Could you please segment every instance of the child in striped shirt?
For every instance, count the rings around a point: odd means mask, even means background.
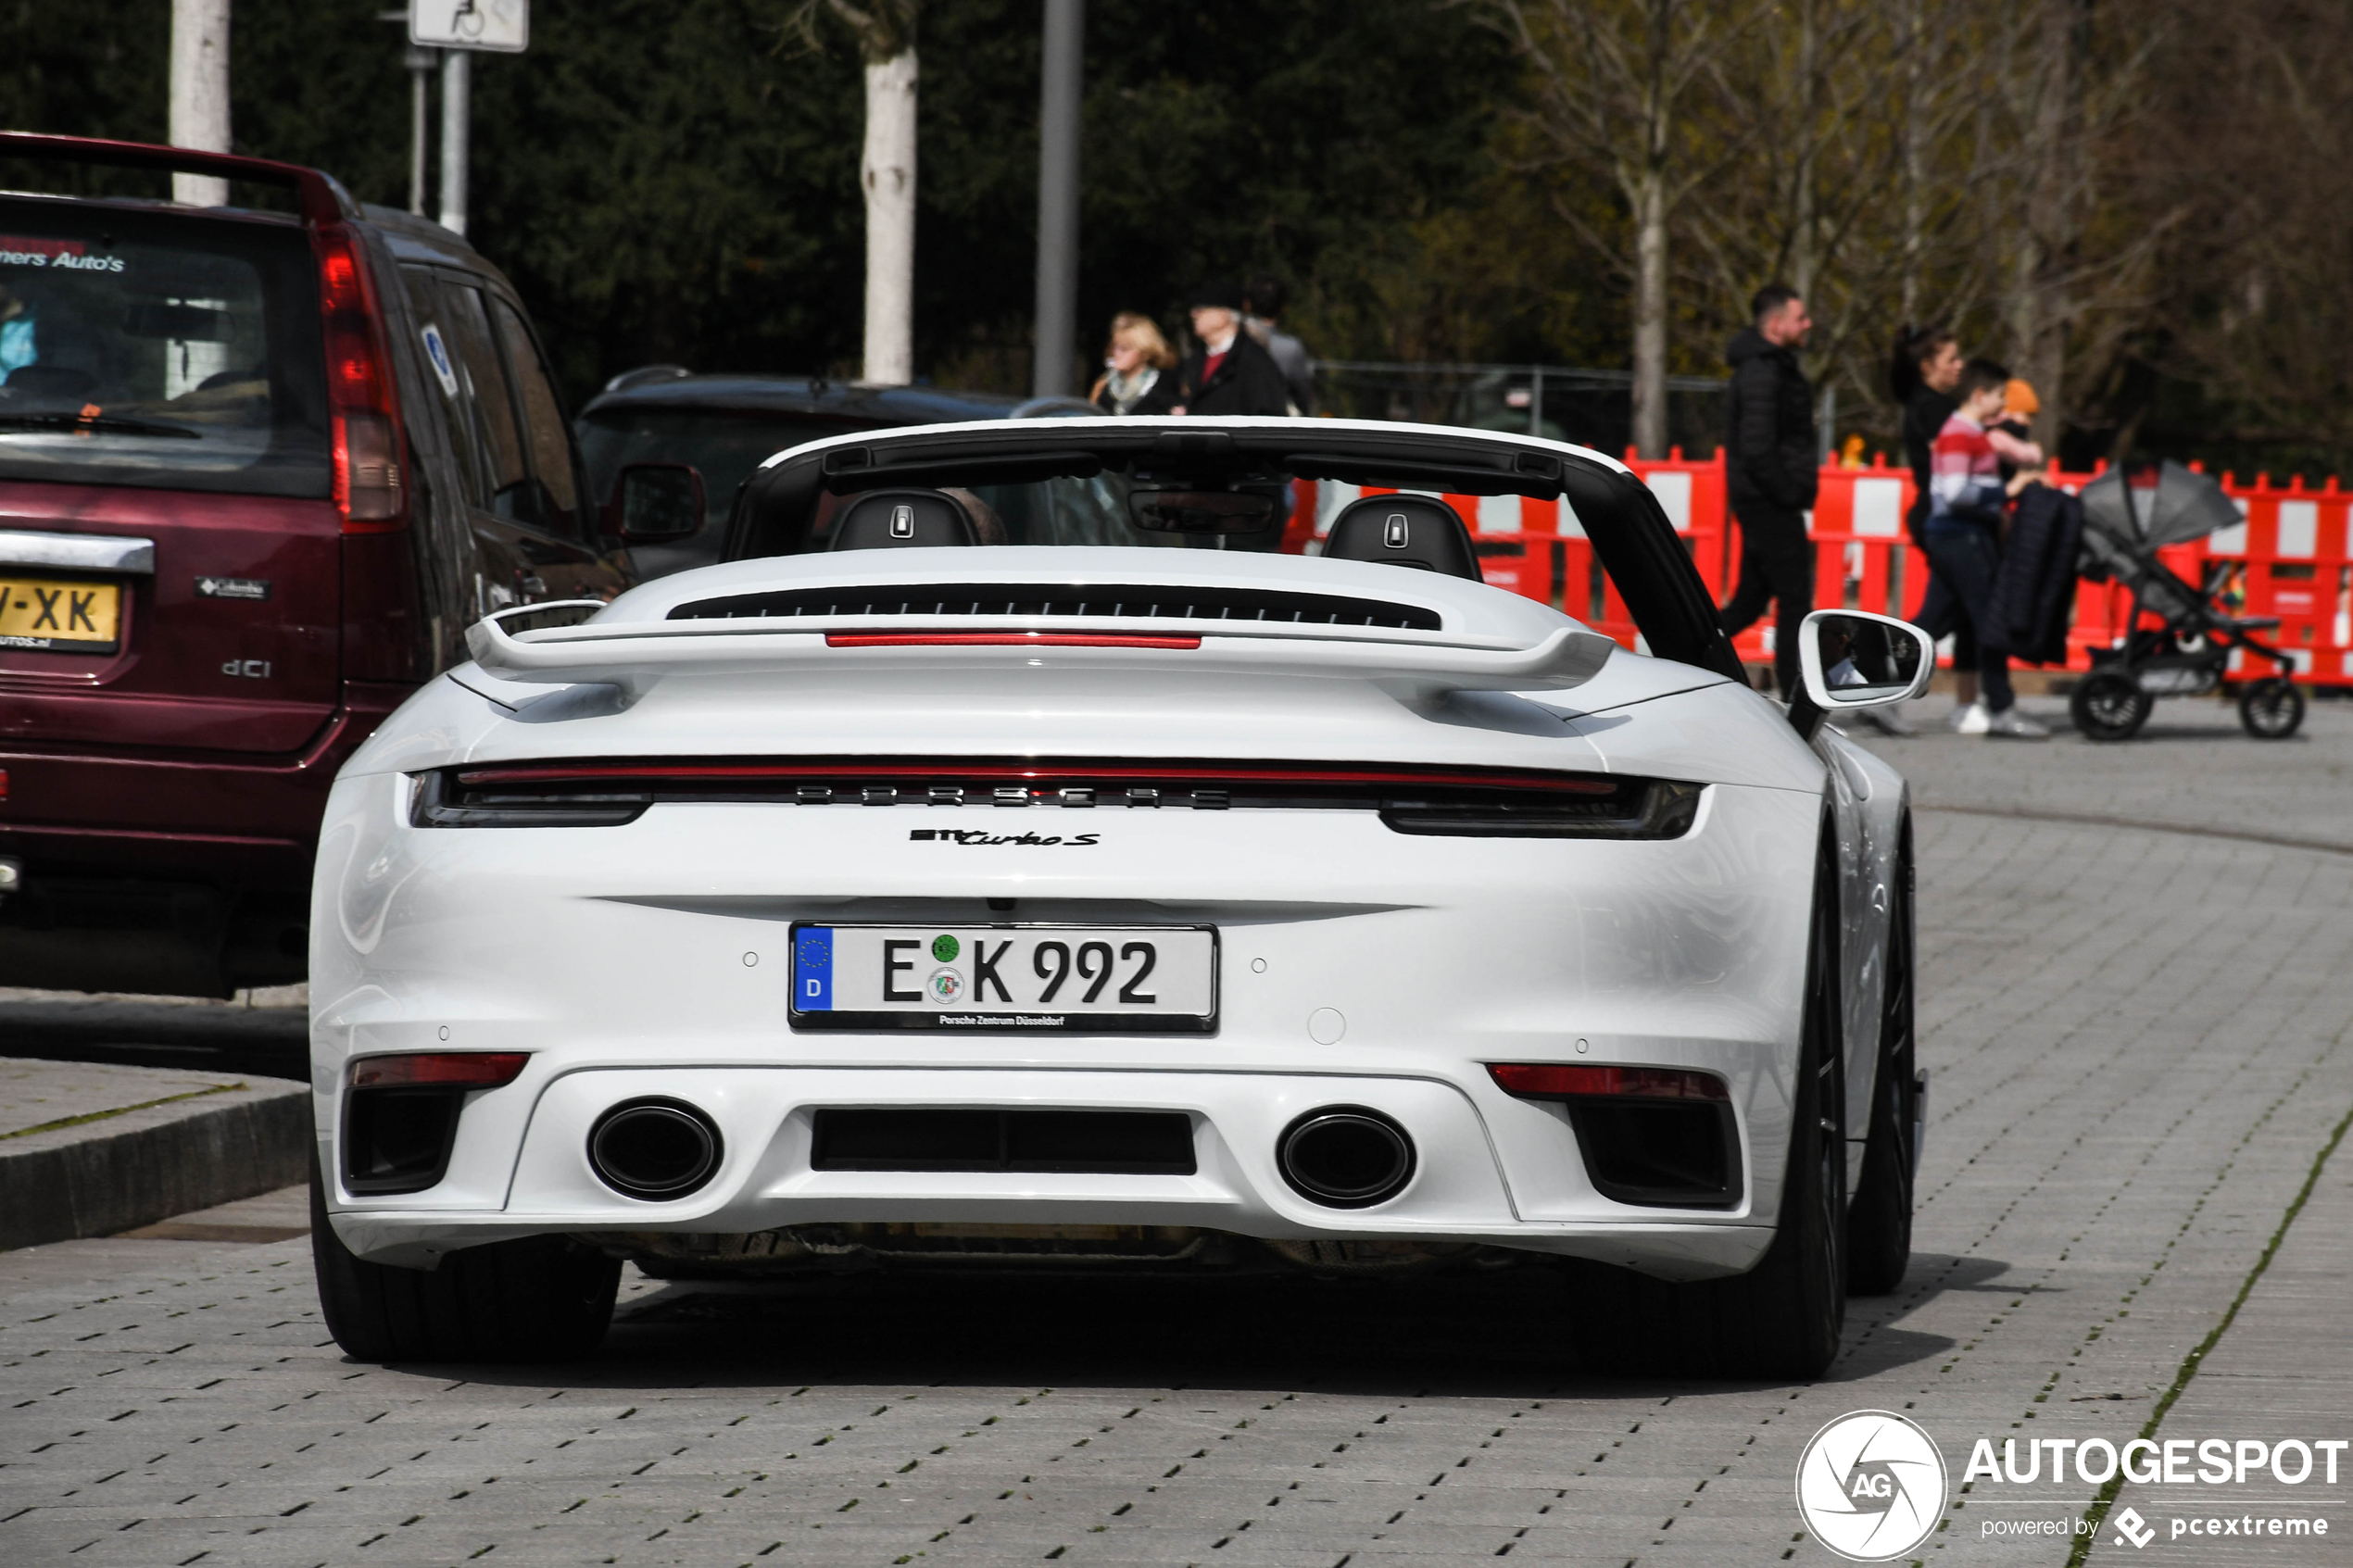
[[[1977,360],[1967,365],[1957,389],[1961,404],[1948,419],[1932,444],[1931,453],[1931,520],[1957,519],[1997,528],[2002,517],[2006,485],[2002,467],[2004,461],[2021,470],[2041,469],[2044,457],[2038,445],[1999,428],[2009,383],[2006,370],[1990,361]]]

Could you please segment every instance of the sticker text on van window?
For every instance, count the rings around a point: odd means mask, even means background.
[[[86,242],[7,235],[0,235],[0,264],[88,271],[122,272],[125,265],[120,257],[89,256]]]

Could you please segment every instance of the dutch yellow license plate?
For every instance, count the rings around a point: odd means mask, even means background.
[[[0,567],[0,648],[107,654],[118,649],[121,589],[118,583],[49,579],[13,575],[7,568]]]

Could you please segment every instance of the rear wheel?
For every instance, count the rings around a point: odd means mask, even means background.
[[[1863,1166],[1848,1214],[1848,1290],[1856,1296],[1883,1296],[1898,1288],[1907,1267],[1912,1228],[1917,1084],[1915,1060],[1913,872],[1910,822],[1906,818],[1893,871],[1879,1048]]]
[[[1838,1022],[1837,892],[1833,871],[1826,863],[1817,874],[1803,1029],[1779,1220],[1773,1242],[1754,1270],[1730,1278],[1675,1285],[1606,1265],[1585,1263],[1572,1266],[1572,1314],[1588,1357],[1606,1367],[1709,1376],[1810,1381],[1827,1370],[1841,1347],[1847,1281],[1843,1096]]]
[[[2303,693],[2291,681],[2276,676],[2247,683],[2240,691],[2238,708],[2243,727],[2253,737],[2266,739],[2285,739],[2296,733],[2304,720],[2307,703]]]
[[[338,1238],[327,1216],[321,1173],[314,1153],[311,1165],[311,1241],[321,1307],[330,1333],[347,1353],[362,1361],[523,1361],[577,1358],[594,1350],[609,1325],[617,1292],[621,1262],[560,1237],[535,1237],[467,1248],[448,1255],[431,1272],[371,1263],[354,1255]]]
[[[2130,676],[2113,670],[2094,671],[2078,684],[2070,696],[2070,710],[2073,724],[2086,738],[2097,741],[2120,741],[2131,738],[2144,725],[2153,707],[2154,698]]]

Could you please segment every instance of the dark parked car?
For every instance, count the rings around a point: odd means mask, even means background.
[[[633,550],[639,574],[650,578],[717,561],[734,496],[742,483],[771,455],[803,443],[838,435],[910,425],[1044,416],[1088,416],[1100,411],[1079,399],[1031,399],[912,386],[875,387],[783,376],[698,374],[673,366],[648,366],[616,376],[581,413],[576,428],[594,495],[603,506],[616,507],[621,470],[635,464],[677,464],[694,468],[700,481],[702,526],[689,536]]]
[[[624,553],[601,533],[560,399],[525,313],[504,277],[449,232],[400,212],[358,205],[328,175],[297,166],[118,143],[3,133],[0,140],[0,984],[216,995],[304,975],[311,866],[322,801],[340,763],[419,683],[463,657],[463,630],[488,609],[544,598],[610,596],[632,581]],[[227,178],[239,206],[198,208],[162,199],[170,170]]]

